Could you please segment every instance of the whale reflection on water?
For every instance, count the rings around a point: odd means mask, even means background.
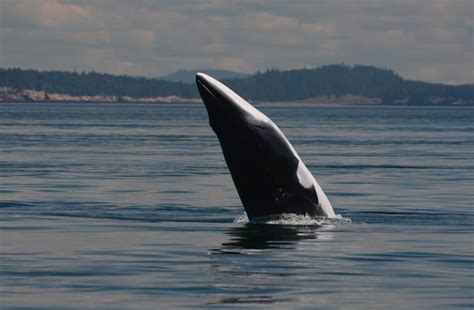
[[[279,304],[281,308],[284,304],[301,302],[301,298],[293,296],[281,285],[285,283],[291,283],[304,277],[304,269],[313,270],[313,262],[309,263],[300,261],[301,255],[305,256],[309,253],[314,253],[314,249],[323,246],[324,241],[332,239],[335,226],[330,224],[318,225],[301,225],[275,224],[248,222],[226,229],[225,233],[229,239],[221,244],[221,248],[213,249],[209,252],[212,262],[209,272],[214,287],[218,288],[217,292],[209,297],[213,301],[208,304],[223,306],[233,304],[273,305]],[[227,290],[223,293],[223,289]]]
[[[332,239],[332,234],[330,231],[333,225],[287,225],[249,222],[237,227],[231,227],[224,232],[230,237],[229,240],[223,243],[220,248],[211,250],[211,253],[234,254],[250,254],[257,253],[263,250],[280,249],[295,249],[300,241],[309,240],[325,240]]]

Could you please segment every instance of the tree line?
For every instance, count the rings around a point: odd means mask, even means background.
[[[138,98],[149,97],[160,97],[176,95],[185,98],[195,98],[197,95],[194,85],[177,82],[172,82],[143,77],[136,77],[124,75],[119,76],[108,74],[93,72],[85,72],[49,71],[25,70],[17,68],[11,69],[0,69],[0,86],[10,87],[16,89],[28,89],[50,93],[57,93],[68,94],[74,96],[95,96],[99,95],[126,96]]]
[[[474,100],[474,85],[468,84],[456,86],[408,80],[404,79],[392,70],[362,65],[350,66],[342,64],[335,64],[312,69],[302,69],[283,71],[275,69],[259,72],[244,78],[237,78],[223,81],[246,99],[258,101],[282,101],[301,100],[321,96],[337,96],[352,95],[383,99],[383,103],[394,103],[408,98],[409,102],[422,103],[433,97],[451,98],[453,100]],[[93,72],[42,71],[14,68],[0,69],[0,85],[20,90],[27,89],[42,91],[49,93],[62,93],[77,96],[87,95],[91,96],[102,95],[125,96],[140,98],[147,97],[160,97],[173,95],[185,98],[195,98],[199,96],[195,85],[189,83],[175,82],[143,77],[138,77],[123,75],[119,76]]]

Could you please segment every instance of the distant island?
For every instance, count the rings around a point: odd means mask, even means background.
[[[223,82],[235,90],[245,98],[255,103],[266,102],[302,102],[310,104],[371,104],[400,105],[474,105],[474,84],[456,85],[449,85],[409,80],[403,78],[390,69],[384,69],[371,66],[335,64],[311,69],[300,69],[284,71],[273,69],[246,76],[224,79]],[[0,102],[132,102],[141,103],[196,103],[200,101],[194,82],[190,83],[151,78],[120,75],[122,76],[91,72],[42,71],[14,68],[0,68]]]

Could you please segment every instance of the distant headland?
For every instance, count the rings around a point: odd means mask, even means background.
[[[372,105],[376,104],[395,105],[474,105],[474,84],[449,85],[409,80],[403,78],[390,69],[384,69],[371,66],[335,64],[311,69],[299,69],[283,71],[274,69],[249,75],[244,75],[222,80],[248,100],[255,102],[300,102],[309,104],[348,105],[355,104]],[[40,71],[28,69],[10,68],[6,69],[0,68],[0,102],[96,102],[163,103],[200,103],[194,83],[173,81],[156,78],[137,77],[123,75],[119,76],[94,72]]]

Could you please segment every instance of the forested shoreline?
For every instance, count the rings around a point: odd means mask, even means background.
[[[448,105],[474,105],[474,85],[448,85],[408,80],[401,77],[392,70],[360,65],[352,66],[338,64],[324,66],[313,69],[300,69],[283,71],[274,69],[256,73],[247,77],[231,79],[222,81],[247,99],[260,102],[305,101],[310,102],[312,98],[350,98],[370,98],[381,104],[405,104]],[[122,76],[93,72],[43,71],[16,68],[0,69],[0,101],[80,101],[85,98],[91,100],[117,102],[195,102],[199,95],[193,83],[176,82],[144,77]]]

